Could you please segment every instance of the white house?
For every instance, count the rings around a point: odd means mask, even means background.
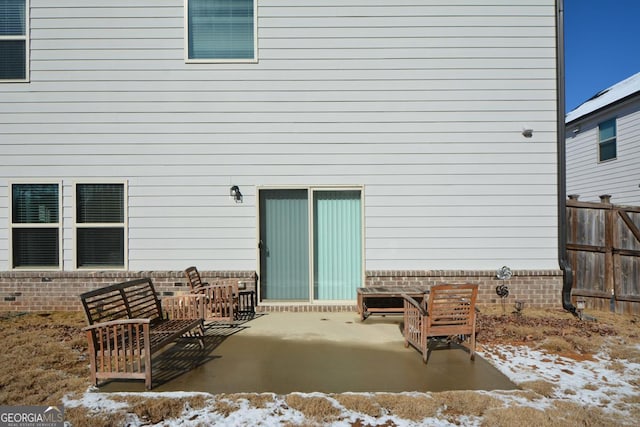
[[[563,275],[559,267],[559,230],[558,147],[560,0],[495,0],[111,0],[9,0],[0,3],[0,259],[0,310],[56,309],[78,305],[77,294],[100,283],[151,274],[164,294],[180,291],[182,269],[194,265],[214,279],[255,280],[261,305],[295,303],[299,305],[354,303],[356,287],[367,285],[473,281],[481,284],[481,299],[495,299],[495,270],[506,264],[514,271],[511,294],[536,304],[557,304]]]
[[[600,92],[567,114],[566,119],[567,194],[578,194],[582,201],[598,201],[600,195],[610,195],[613,204],[640,206],[640,72],[630,77]]]

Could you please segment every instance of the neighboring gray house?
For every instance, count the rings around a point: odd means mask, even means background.
[[[183,291],[182,269],[195,264],[211,280],[255,280],[261,305],[353,305],[357,286],[469,281],[481,284],[481,301],[495,299],[495,270],[506,264],[515,272],[510,295],[535,304],[558,304],[561,285],[558,214],[564,196],[558,188],[558,129],[559,93],[558,49],[561,44],[561,0],[482,0],[120,0],[8,0],[0,3],[0,202],[0,311],[77,308],[77,294],[99,284],[150,274],[163,294]]]
[[[611,195],[611,202],[616,204],[640,206],[640,72],[600,92],[567,114],[566,119],[567,194],[578,194],[583,201],[599,201],[599,195]]]

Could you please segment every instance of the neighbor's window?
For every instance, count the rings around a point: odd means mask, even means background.
[[[256,57],[256,5],[254,0],[186,0],[187,60],[195,62],[232,61],[254,61]]]
[[[28,78],[28,42],[29,4],[28,0],[0,0],[0,82],[5,81],[26,81]]]
[[[106,267],[125,268],[125,246],[126,238],[125,215],[126,211],[125,198],[125,185],[121,183],[107,183],[83,184],[77,183],[75,187],[76,205],[76,264],[78,268]]]
[[[11,185],[11,257],[12,268],[60,268],[61,237],[60,198],[61,191],[59,183],[17,183]]]
[[[616,120],[615,118],[599,124],[599,161],[604,161],[616,158],[617,154],[616,143]]]

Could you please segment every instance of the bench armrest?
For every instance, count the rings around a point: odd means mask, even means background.
[[[119,325],[136,324],[150,324],[151,320],[149,319],[140,319],[124,319],[98,323],[96,323],[85,327],[81,330],[86,331],[101,329]]]

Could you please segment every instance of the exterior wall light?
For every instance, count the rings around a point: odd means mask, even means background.
[[[236,203],[240,203],[242,200],[242,194],[238,186],[234,185],[235,186],[230,187],[230,196]]]
[[[533,135],[533,129],[529,128],[524,128],[522,132],[522,135],[526,138],[531,138]]]

